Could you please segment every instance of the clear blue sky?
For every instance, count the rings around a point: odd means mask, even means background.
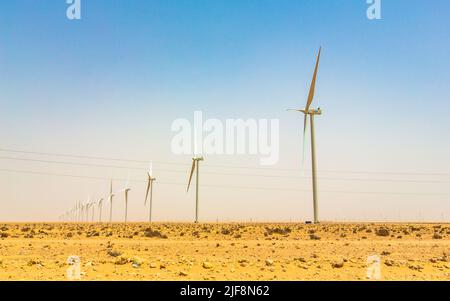
[[[67,5],[64,0],[16,0],[0,2],[0,137],[2,146],[20,149],[168,160],[190,160],[169,157],[170,123],[178,117],[191,118],[194,110],[201,109],[211,118],[280,118],[282,134],[280,167],[299,166],[301,122],[298,116],[284,112],[286,108],[302,106],[305,101],[318,46],[323,47],[315,104],[322,107],[325,114],[318,122],[318,155],[320,169],[379,170],[441,172],[449,171],[450,93],[450,2],[446,0],[427,1],[413,0],[382,0],[382,20],[367,20],[365,0],[302,1],[298,0],[192,0],[188,1],[82,0],[82,20],[72,22],[66,18]],[[379,218],[380,212],[368,213],[361,198],[324,194],[322,201],[329,209],[337,201],[342,201],[340,208],[357,208],[350,213],[323,209],[327,218]],[[324,183],[319,187],[331,190],[342,187],[347,190],[413,191],[450,193],[443,186],[363,187],[356,183],[328,185]],[[413,219],[428,201],[437,208],[428,218],[439,218],[442,211],[450,211],[448,197],[437,199],[416,198],[406,218]],[[1,178],[16,187],[4,193],[19,204],[39,194],[35,191],[22,195],[17,192],[22,182],[30,180],[5,174]],[[407,197],[386,197],[377,201],[387,205],[396,203],[395,213],[411,205]],[[210,158],[210,162],[247,165],[258,161],[246,158]],[[267,199],[260,216],[265,217],[273,210],[273,199],[262,193]],[[294,195],[304,204],[294,210],[304,213],[311,207],[306,196]],[[275,212],[275,219],[295,218],[289,210]],[[210,219],[215,219],[218,202],[205,209]],[[222,209],[225,218],[233,218],[232,204]],[[1,165],[16,169],[17,163],[2,160]],[[12,210],[18,219],[30,217],[20,215],[17,204]],[[83,198],[92,187],[87,184],[78,197]],[[73,198],[67,192],[63,201],[70,205]],[[161,208],[164,217],[173,218],[168,209]],[[168,193],[160,198],[179,197]],[[239,218],[252,217],[245,211]],[[43,168],[23,165],[22,169]],[[62,190],[71,183],[61,182]],[[177,181],[186,181],[184,173]],[[298,204],[292,198],[287,204]]]

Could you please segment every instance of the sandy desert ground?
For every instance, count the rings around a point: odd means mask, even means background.
[[[118,224],[34,223],[0,224],[0,280],[66,280],[68,271],[77,275],[76,266],[80,267],[80,280],[363,280],[367,279],[368,256],[380,256],[381,280],[450,280],[450,224],[337,224],[325,223],[317,225],[286,223],[244,223],[222,224],[140,223]],[[67,262],[70,255],[79,256],[80,264]]]

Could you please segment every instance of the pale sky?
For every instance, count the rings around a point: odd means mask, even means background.
[[[194,111],[201,110],[205,119],[280,119],[280,159],[277,165],[261,169],[258,155],[207,155],[201,164],[200,221],[302,221],[312,219],[312,206],[309,152],[302,168],[302,116],[286,109],[304,106],[319,45],[323,47],[313,107],[322,107],[323,115],[316,118],[316,129],[320,219],[334,221],[450,221],[450,25],[448,1],[382,1],[382,20],[367,20],[365,0],[343,1],[252,0],[132,1],[82,0],[82,20],[68,21],[65,0],[43,1],[18,0],[0,2],[0,221],[53,221],[78,201],[106,197],[110,178],[115,178],[114,220],[123,220],[124,200],[121,191],[130,173],[129,220],[142,221],[148,219],[148,207],[144,207],[146,169],[152,160],[155,178],[153,212],[155,221],[193,221],[195,209],[195,190],[185,193],[192,156],[172,154],[170,146],[172,137],[171,124],[177,118],[193,119]],[[127,159],[123,161],[84,158],[84,156]],[[105,201],[103,219],[110,208]],[[79,157],[58,156],[54,154],[71,154]]]

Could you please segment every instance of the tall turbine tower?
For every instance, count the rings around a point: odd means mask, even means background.
[[[92,213],[91,220],[92,224],[94,222],[95,210],[95,201],[93,200],[89,203],[89,207],[92,207]]]
[[[102,216],[102,208],[103,198],[100,198],[98,201],[97,206],[98,204],[99,216],[99,221],[101,224]]]
[[[147,172],[148,178],[148,182],[147,186],[145,199],[144,206],[146,205],[147,199],[150,192],[149,205],[149,222],[152,222],[152,200],[153,182],[157,179],[152,176],[152,163],[150,163],[149,171]]]
[[[89,215],[90,201],[90,197],[89,197],[87,202],[85,204],[85,222],[88,223],[89,221]]]
[[[129,179],[129,175],[128,178],[123,190],[124,194],[125,204],[125,218],[124,220],[126,224],[127,220],[128,204],[128,194],[131,189],[130,187],[129,189],[129,183],[128,185]]]
[[[317,189],[316,166],[315,143],[314,120],[314,116],[323,114],[319,106],[318,110],[310,108],[312,102],[314,97],[316,80],[317,74],[320,58],[321,50],[320,46],[317,58],[316,63],[310,88],[305,109],[289,109],[291,110],[301,112],[304,114],[303,142],[303,148],[304,150],[306,139],[306,131],[308,120],[308,115],[309,115],[311,126],[311,146],[312,168],[313,197],[314,223],[319,223],[318,212],[318,200]]]
[[[190,173],[189,182],[188,181],[187,191],[189,191],[190,184],[193,176],[194,170],[196,171],[196,198],[195,217],[195,223],[198,223],[199,200],[199,162],[204,160],[204,159],[201,155],[200,157],[194,156],[192,159],[192,165]]]
[[[110,192],[108,198],[110,205],[110,216],[109,221],[111,224],[112,220],[112,212],[113,198],[114,196],[112,188],[112,181],[111,179],[110,186]]]

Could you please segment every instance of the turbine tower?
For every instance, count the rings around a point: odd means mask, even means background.
[[[129,175],[127,181],[123,190],[124,194],[125,202],[125,220],[124,218],[125,224],[127,221],[128,204],[128,194],[131,189],[131,187],[130,189],[128,183]]]
[[[94,222],[95,210],[95,202],[96,201],[92,200],[89,205],[89,207],[92,207],[92,213],[91,220],[92,224]]]
[[[102,208],[103,198],[101,198],[99,199],[97,205],[98,203],[99,217],[99,221],[101,224],[102,216]]]
[[[312,102],[314,97],[316,80],[319,63],[320,59],[321,51],[321,46],[318,53],[315,67],[305,108],[303,109],[288,109],[293,111],[302,112],[304,115],[303,142],[303,156],[305,152],[306,131],[308,120],[308,114],[310,119],[311,127],[311,146],[312,168],[313,197],[314,223],[319,223],[318,212],[318,200],[317,189],[316,166],[315,143],[314,120],[314,116],[323,114],[320,108],[316,109],[310,108]]]
[[[89,200],[85,203],[84,208],[85,213],[84,211],[84,213],[85,217],[84,217],[86,224],[89,220],[89,205],[90,207],[89,203],[90,199],[87,199]]]
[[[189,180],[187,188],[187,192],[189,189],[194,171],[195,169],[196,173],[196,198],[195,217],[195,223],[198,223],[198,219],[199,201],[199,162],[204,160],[203,156],[198,157],[195,155],[192,159],[192,165],[190,173]]]
[[[152,198],[153,186],[153,182],[157,179],[152,176],[153,175],[152,170],[152,163],[150,163],[149,171],[147,172],[148,180],[147,179],[148,183],[147,186],[145,199],[144,206],[146,205],[147,199],[149,195],[149,221],[151,224],[152,220]],[[149,194],[150,192],[150,196]]]
[[[113,195],[112,185],[112,181],[111,179],[110,186],[110,192],[108,198],[110,205],[110,215],[109,222],[112,223],[112,208],[114,193]]]

